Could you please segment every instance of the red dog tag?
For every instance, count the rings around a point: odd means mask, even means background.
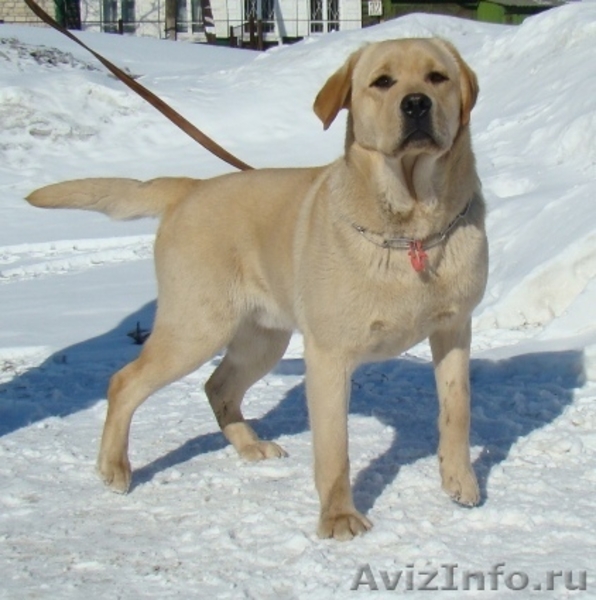
[[[422,241],[418,240],[410,242],[410,249],[408,253],[413,269],[417,272],[422,272],[426,267],[426,262],[428,258],[426,253],[423,248]]]

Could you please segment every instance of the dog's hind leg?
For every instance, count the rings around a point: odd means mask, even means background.
[[[112,377],[108,392],[108,410],[103,432],[97,467],[99,473],[103,480],[112,490],[123,493],[129,489],[131,478],[131,471],[128,455],[128,442],[130,426],[135,410],[155,391],[195,370],[226,345],[233,333],[234,327],[231,319],[228,327],[198,333],[191,330],[186,331],[181,327],[173,328],[160,322],[159,313],[153,332],[146,342],[138,358],[123,368]]]
[[[244,419],[241,410],[241,405],[245,392],[257,381],[269,372],[282,357],[288,345],[291,335],[290,331],[264,328],[248,318],[238,329],[228,347],[226,355],[205,385],[205,390],[217,420],[225,436],[235,448],[241,457],[251,461],[286,456],[285,451],[278,445],[269,441],[262,441]]]

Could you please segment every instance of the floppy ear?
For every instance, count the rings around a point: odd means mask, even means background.
[[[342,67],[333,74],[327,81],[319,92],[314,102],[313,109],[318,118],[322,121],[325,130],[327,130],[334,120],[341,109],[350,107],[350,102],[353,70],[362,50],[358,50],[350,55]]]
[[[476,102],[479,91],[479,86],[476,74],[474,72],[461,57],[458,60],[461,71],[461,81],[462,105],[461,118],[462,126],[469,124],[471,112]]]
[[[463,59],[453,44],[440,38],[438,41],[445,47],[457,62],[460,72],[460,82],[462,103],[461,112],[461,123],[463,127],[468,124],[470,120],[470,113],[476,102],[479,91],[479,87],[477,78],[474,72]]]

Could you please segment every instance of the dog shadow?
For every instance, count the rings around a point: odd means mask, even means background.
[[[512,445],[520,438],[554,421],[573,400],[573,390],[583,384],[583,354],[580,350],[527,354],[496,361],[477,359],[471,361],[472,407],[471,445],[482,449],[474,464],[481,491],[481,503],[486,500],[487,483],[491,469],[506,458]],[[373,418],[395,432],[389,447],[356,474],[353,487],[356,506],[366,514],[404,466],[436,453],[438,408],[432,363],[407,356],[360,367],[353,376],[350,413]],[[153,321],[155,303],[151,302],[128,317],[107,333],[61,350],[36,367],[21,372],[14,366],[16,373],[9,382],[0,384],[0,436],[49,417],[63,417],[88,408],[104,398],[109,376],[138,355],[138,349],[126,335],[138,326],[148,328]],[[277,406],[251,423],[260,437],[267,439],[302,433],[309,429],[304,386],[303,382],[288,391]],[[160,472],[204,454],[220,450],[229,444],[218,431],[189,439],[184,444],[133,472],[132,488],[152,480]],[[302,359],[283,359],[272,372],[279,377],[305,375],[305,365]]]
[[[127,334],[136,331],[138,323],[141,328],[149,329],[153,323],[156,305],[155,300],[145,305],[124,319],[113,329],[101,335],[62,349],[54,353],[38,366],[31,368],[22,365],[18,357],[0,359],[0,437],[49,417],[64,417],[90,407],[105,398],[109,378],[114,372],[138,356],[139,348]],[[11,380],[1,383],[2,379],[12,375]]]
[[[482,449],[474,463],[481,494],[481,505],[487,500],[487,484],[491,469],[506,458],[512,445],[518,440],[554,421],[573,400],[573,391],[584,383],[583,351],[532,353],[497,361],[471,360],[472,420],[470,443]],[[357,473],[353,486],[354,499],[358,509],[366,515],[386,488],[392,484],[402,467],[423,458],[436,455],[438,443],[438,404],[432,363],[407,356],[362,366],[354,373],[349,413],[373,418],[395,432],[388,448]],[[304,383],[288,391],[282,402],[253,425],[258,434],[266,439],[299,433],[308,428]],[[281,360],[275,372],[279,374],[305,374],[305,368],[303,360]]]

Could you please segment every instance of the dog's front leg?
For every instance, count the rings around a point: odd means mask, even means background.
[[[435,375],[440,407],[439,424],[440,439],[438,452],[443,488],[456,502],[473,507],[479,502],[479,490],[476,477],[471,465],[469,446],[470,406],[469,362],[471,333],[471,327],[469,319],[463,326],[437,331],[430,336],[430,342],[435,368]]]
[[[332,537],[341,540],[349,540],[371,528],[371,522],[354,508],[349,476],[348,437],[347,427],[350,385],[350,379],[353,368],[344,357],[337,356],[318,348],[312,343],[306,343],[306,383],[309,414],[313,438],[315,482],[320,501],[320,518],[317,532],[319,537],[326,538]]]

